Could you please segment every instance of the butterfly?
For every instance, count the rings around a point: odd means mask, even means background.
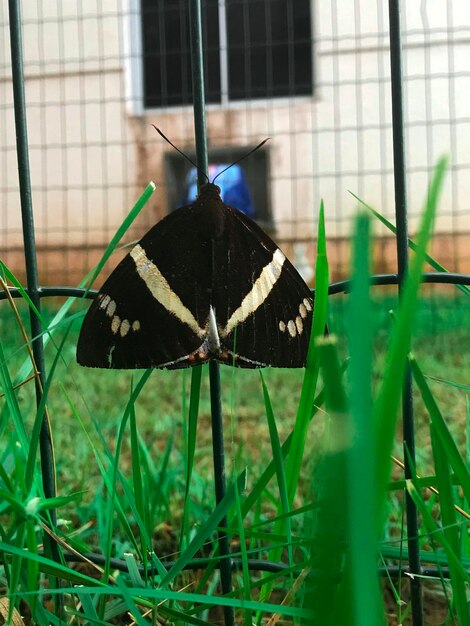
[[[312,323],[313,302],[310,290],[295,268],[269,236],[250,218],[224,203],[217,184],[208,181],[201,188],[195,201],[169,214],[154,226],[131,250],[107,279],[85,316],[78,341],[76,361],[83,366],[115,369],[156,368],[178,369],[204,363],[212,359],[243,368],[305,366]]]

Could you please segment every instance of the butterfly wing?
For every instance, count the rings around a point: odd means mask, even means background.
[[[214,291],[214,303],[222,344],[225,349],[219,360],[243,367],[271,366],[278,367],[303,367],[306,361],[312,321],[312,299],[310,290],[297,271],[276,245],[254,221],[234,209],[224,207],[231,215],[225,219],[225,235],[223,243],[216,248],[216,260],[218,272],[214,272],[214,278],[220,277],[220,283]]]
[[[194,218],[192,205],[174,211],[153,227],[120,263],[107,280],[87,312],[82,327],[77,348],[77,360],[82,365],[91,367],[114,368],[185,367],[196,359],[205,334],[204,329],[209,309],[210,277],[207,254],[193,255],[192,251],[205,242],[198,242],[193,227]]]

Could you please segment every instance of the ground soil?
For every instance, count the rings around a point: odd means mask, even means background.
[[[423,591],[423,604],[424,626],[440,626],[448,623],[457,625],[457,621],[445,622],[448,615],[448,603],[441,589],[435,588],[427,588],[425,584]],[[399,620],[399,613],[396,601],[390,585],[387,580],[383,585],[383,595],[388,626],[412,626],[412,620],[410,614],[402,621]],[[408,614],[407,607],[409,603],[409,588],[405,581],[402,585],[401,599],[404,603],[402,606],[402,615]],[[397,586],[396,581],[393,582]]]

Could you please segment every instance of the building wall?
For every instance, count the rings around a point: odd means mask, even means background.
[[[158,188],[131,235],[136,237],[168,211],[162,157],[169,148],[149,124],[157,123],[176,144],[186,150],[194,147],[192,110],[186,107],[142,112],[138,0],[82,2],[67,0],[58,3],[23,3],[25,76],[34,208],[42,274],[46,282],[76,282],[85,274],[149,180],[154,179]],[[207,119],[209,146],[251,145],[269,135],[271,206],[279,240],[314,240],[319,201],[324,198],[329,238],[341,241],[350,233],[351,219],[358,205],[351,191],[389,217],[393,216],[393,169],[387,3],[358,0],[346,3],[313,2],[315,96],[208,106]],[[451,161],[437,226],[449,255],[450,270],[470,270],[463,246],[451,244],[457,232],[461,241],[470,230],[470,155],[468,101],[470,94],[470,5],[465,2],[403,3],[405,100],[409,207],[412,230],[422,206],[431,169],[440,154],[449,154]],[[0,182],[1,206],[0,244],[3,257],[16,267],[22,245],[13,118],[7,8],[2,4],[0,18],[3,46],[0,50]],[[332,244],[332,265],[340,275],[347,272],[347,246]],[[392,250],[385,263],[393,262],[393,246],[381,247]],[[386,231],[377,225],[375,232],[382,237]]]

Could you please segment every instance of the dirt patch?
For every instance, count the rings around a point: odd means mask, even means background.
[[[401,613],[389,581],[384,579],[383,584],[383,596],[387,621],[388,626],[412,626],[412,619],[410,613],[410,602],[409,581],[403,577],[401,588]],[[448,615],[448,602],[439,583],[430,583],[423,586],[423,604],[424,626],[440,626],[446,623],[446,619]],[[393,581],[396,590],[398,587],[398,581]],[[402,619],[400,622],[400,615]]]

